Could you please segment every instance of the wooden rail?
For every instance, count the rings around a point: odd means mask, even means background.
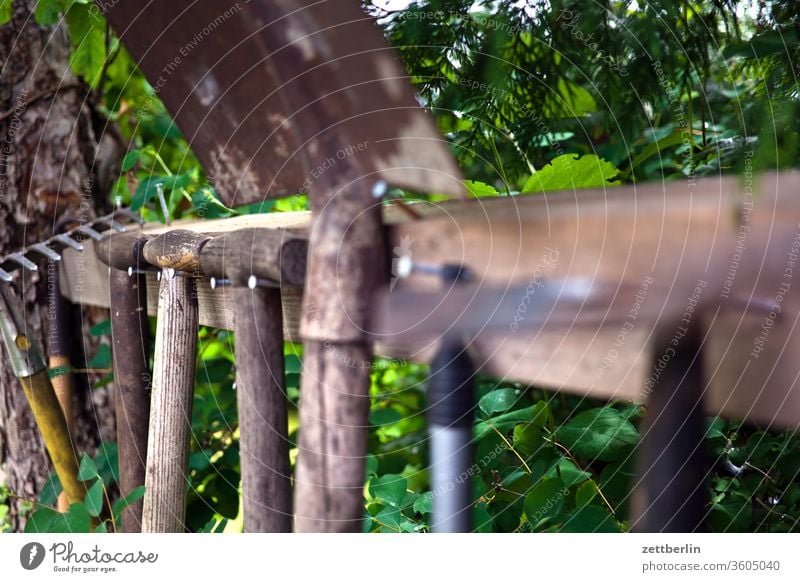
[[[483,372],[499,377],[598,398],[643,401],[655,383],[648,349],[655,324],[671,319],[702,320],[705,367],[708,372],[706,403],[708,412],[775,426],[800,426],[800,357],[800,335],[795,330],[800,308],[796,263],[800,237],[800,204],[794,195],[800,185],[798,173],[780,173],[753,179],[728,178],[515,197],[414,205],[424,219],[410,222],[404,213],[389,211],[384,215],[392,261],[406,253],[419,265],[464,264],[473,274],[474,297],[443,290],[438,279],[421,270],[400,281],[378,301],[376,332],[379,336],[377,352],[387,357],[428,362],[442,330],[453,324],[472,330],[470,351]],[[108,306],[108,269],[96,260],[89,241],[83,254],[67,250],[62,264],[65,293],[74,302]],[[170,227],[209,233],[255,228],[307,230],[309,213],[281,213],[179,224]],[[211,290],[203,279],[197,281],[201,324],[230,329],[233,325],[230,289]],[[540,325],[526,311],[543,283],[562,286],[567,283],[552,315]],[[298,342],[301,289],[282,288],[285,337]],[[569,292],[576,284],[599,290],[599,301],[569,302]],[[472,302],[480,300],[500,308],[480,325],[469,319],[485,312]],[[148,311],[156,313],[155,278],[148,277]],[[166,226],[145,228],[150,235],[166,231]]]

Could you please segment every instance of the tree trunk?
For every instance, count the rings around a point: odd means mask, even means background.
[[[97,192],[101,187],[94,174],[98,140],[93,128],[86,87],[69,70],[70,43],[64,26],[40,28],[32,18],[34,0],[15,0],[12,20],[0,28],[0,175],[0,255],[53,235],[55,225],[62,216],[92,217],[96,209]],[[35,500],[52,469],[19,382],[11,373],[4,348],[0,357],[0,484],[5,483],[12,494],[8,501],[11,527],[18,531],[24,527],[25,517],[21,512],[22,500]],[[76,375],[73,399],[74,435],[78,451],[93,454],[101,437],[113,440],[113,413],[108,392],[104,389],[89,390],[86,375]],[[45,340],[48,318],[45,263],[39,273],[26,273],[19,284],[31,333],[46,354]],[[106,314],[84,309],[82,323],[76,324],[74,345],[82,346],[86,343],[78,339],[92,320],[105,319]],[[79,358],[72,365],[83,368]],[[86,345],[87,352],[96,347]]]

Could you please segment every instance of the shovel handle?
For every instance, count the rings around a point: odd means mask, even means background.
[[[28,377],[21,377],[20,381],[31,408],[47,449],[63,488],[70,503],[83,502],[86,492],[86,488],[78,479],[78,461],[73,448],[64,414],[48,376],[47,370],[42,370]]]

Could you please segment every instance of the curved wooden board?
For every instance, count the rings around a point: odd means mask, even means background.
[[[417,102],[408,79],[371,17],[362,12],[356,0],[251,0],[200,0],[184,2],[121,0],[107,5],[107,18],[183,132],[223,201],[232,206],[313,190],[322,173],[335,172],[337,165],[352,165],[371,180],[385,179],[389,184],[414,190],[464,196],[461,175],[443,138]]]

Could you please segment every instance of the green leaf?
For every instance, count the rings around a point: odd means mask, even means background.
[[[106,369],[111,367],[112,359],[112,353],[109,345],[105,343],[101,343],[98,347],[97,351],[87,364],[89,368],[100,369]]]
[[[533,406],[518,410],[515,410],[477,423],[474,428],[474,436],[476,440],[481,440],[488,434],[494,432],[495,429],[503,433],[510,430],[518,424],[524,422],[530,422],[543,427],[550,413],[546,402],[541,401]]]
[[[113,504],[112,511],[115,521],[119,522],[123,510],[143,497],[145,493],[145,486],[139,486],[131,491],[128,495],[123,498],[119,499]]]
[[[569,458],[562,457],[556,466],[550,469],[546,474],[547,477],[557,477],[560,473],[560,477],[564,482],[565,486],[572,487],[583,482],[592,477],[591,474],[578,468]]]
[[[98,470],[94,460],[85,453],[84,453],[81,459],[78,476],[78,479],[82,481],[87,481],[99,477]]]
[[[108,533],[109,531],[107,525],[107,521],[103,521],[95,528],[94,533]]]
[[[69,1],[59,0],[38,0],[35,10],[35,21],[41,26],[50,26],[58,22],[61,12],[69,5]],[[0,2],[5,2],[5,0],[0,0]],[[12,2],[9,0],[9,4]]]
[[[403,414],[392,408],[381,408],[379,409],[374,409],[370,412],[369,417],[370,424],[377,426],[389,425],[397,422],[403,419]]]
[[[614,408],[602,407],[589,410],[578,415],[556,431],[556,439],[574,454],[581,457],[592,460],[613,461],[627,454],[633,446],[637,443],[639,435],[636,429],[626,418],[624,414]]]
[[[48,505],[52,506],[56,504],[58,497],[63,490],[59,477],[56,473],[52,473],[42,488],[39,499],[39,502],[44,505]]]
[[[751,499],[747,496],[737,493],[726,497],[724,501],[717,503],[713,503],[709,515],[709,522],[712,532],[718,533],[739,532],[746,532],[751,526],[753,519],[753,511]]]
[[[107,319],[92,326],[89,331],[90,335],[94,337],[98,337],[111,334],[111,319]]]
[[[560,479],[554,478],[552,479],[543,479],[529,491],[525,498],[524,506],[526,515],[531,526],[535,528],[545,520],[557,516],[562,510],[566,493],[566,489],[564,483]]]
[[[80,76],[94,89],[99,82],[101,71],[106,58],[105,35],[105,21],[96,11],[92,11],[89,6],[76,3],[69,8],[66,14],[67,25],[73,49],[70,59],[70,65],[74,73]]]
[[[684,136],[682,131],[677,131],[666,136],[653,143],[648,144],[638,153],[631,163],[631,168],[635,168],[655,154],[660,154],[667,149],[673,146],[681,144],[684,140]]]
[[[491,533],[493,530],[493,524],[492,517],[488,511],[488,504],[483,502],[475,505],[473,509],[473,532],[484,533]]]
[[[366,476],[371,477],[377,476],[378,465],[378,461],[374,454],[368,454],[366,458]]]
[[[85,506],[90,515],[95,517],[99,516],[103,508],[103,483],[101,479],[97,479],[93,485],[89,489],[85,497]]]
[[[728,59],[735,56],[752,59],[760,59],[774,55],[780,54],[785,55],[788,51],[792,51],[797,44],[798,40],[798,35],[796,30],[792,28],[782,28],[779,30],[768,30],[757,35],[748,41],[744,42],[735,42],[724,48],[722,52],[724,58]]]
[[[597,105],[591,94],[581,86],[562,78],[558,80],[555,91],[551,93],[542,105],[542,111],[544,116],[550,119],[582,117],[597,110]]]
[[[236,212],[226,207],[217,197],[216,194],[212,188],[203,187],[192,193],[191,197],[193,210],[201,217],[206,218],[217,218],[230,216]],[[175,189],[172,194],[174,195],[180,191]]]
[[[577,507],[587,505],[597,496],[598,492],[597,485],[592,481],[590,480],[583,483],[576,489],[575,496],[575,502]]]
[[[511,388],[503,388],[489,392],[479,400],[479,406],[484,413],[488,416],[500,412],[504,412],[508,410],[513,406],[517,399],[517,394],[515,390]]]
[[[386,504],[399,508],[403,506],[402,505],[407,493],[407,479],[399,475],[388,474],[370,481],[369,488],[370,495],[375,498],[380,500]]]
[[[564,524],[560,531],[564,533],[617,533],[621,531],[619,525],[605,508],[592,505],[588,505],[577,509],[564,519]]]
[[[398,531],[402,529],[400,524],[405,520],[399,508],[394,507],[385,507],[372,519],[385,531]]]
[[[104,441],[100,445],[97,453],[95,457],[98,473],[107,487],[113,482],[119,482],[118,471],[118,449],[116,443]]]
[[[617,180],[613,180],[619,173],[617,168],[609,162],[595,155],[564,154],[555,158],[547,165],[532,175],[525,183],[522,189],[522,193],[533,193],[610,186],[615,186],[621,183]]]
[[[413,508],[414,511],[423,514],[429,514],[432,512],[433,496],[432,492],[429,491],[422,494],[414,501]]]
[[[141,150],[137,149],[133,149],[126,153],[121,163],[121,170],[124,172],[131,170],[141,157]]]
[[[524,456],[528,457],[536,453],[544,442],[541,427],[533,423],[521,424],[514,427],[512,444],[515,450]]]
[[[0,0],[0,25],[4,25],[10,21],[13,15],[13,0]]]
[[[471,197],[477,198],[498,196],[497,190],[492,186],[482,182],[469,180],[465,180],[464,184]]]
[[[76,503],[71,505],[66,513],[61,513],[48,508],[44,508],[37,511],[30,517],[25,527],[25,533],[87,533],[91,531],[91,516],[84,505],[80,503]]]

